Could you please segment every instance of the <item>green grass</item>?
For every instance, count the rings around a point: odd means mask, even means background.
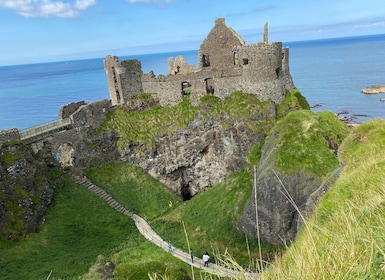
[[[105,258],[113,261],[116,266],[114,279],[148,279],[148,274],[154,273],[168,279],[182,279],[186,275],[191,275],[189,267],[143,238],[138,232],[130,219],[112,209],[108,205],[86,189],[68,180],[64,188],[56,188],[53,202],[48,211],[46,223],[39,228],[39,233],[31,235],[17,243],[0,242],[0,269],[3,279],[46,279],[52,270],[51,279],[100,279],[99,271]],[[251,194],[252,188],[250,166],[258,164],[261,156],[262,142],[250,148],[249,164],[246,168],[232,175],[226,180],[185,202],[170,192],[136,166],[122,162],[111,163],[88,171],[87,175],[128,209],[146,218],[157,232],[166,240],[171,240],[173,245],[187,251],[187,244],[183,226],[185,226],[191,246],[196,256],[201,257],[206,250],[213,254],[229,254],[242,266],[254,265],[258,255],[258,242],[235,230],[235,224]],[[116,130],[123,136],[120,145],[131,144],[152,146],[155,134],[170,133],[185,126],[196,114],[220,120],[223,115],[231,114],[232,121],[242,121],[255,132],[268,133],[276,121],[269,117],[261,119],[260,112],[272,110],[271,103],[258,103],[254,96],[235,92],[223,101],[210,95],[202,97],[200,111],[195,107],[189,107],[187,98],[174,108],[153,107],[141,113],[117,110],[109,116],[102,129]],[[281,168],[289,171],[306,166],[308,172],[318,173],[338,164],[333,149],[333,143],[340,143],[349,131],[330,113],[314,113],[304,110],[290,114],[279,122],[270,133],[281,134],[276,143],[279,148],[276,155],[281,161]],[[359,145],[380,123],[372,123],[370,128],[361,125],[362,131],[346,143],[357,145],[355,149],[345,148],[342,159],[352,165],[345,166],[346,172],[350,169],[358,174],[349,181],[338,181],[342,186],[340,196],[330,201],[323,199],[326,210],[318,212],[317,219],[326,225],[335,212],[334,206],[352,197],[351,186],[361,183],[367,190],[373,183],[383,187],[384,181],[361,181],[357,169],[356,156],[363,156],[366,148]],[[382,243],[373,240],[382,240],[381,230],[384,224],[378,221],[367,241],[360,237],[349,237],[360,239],[362,244],[370,245],[367,250],[373,254],[364,256],[378,268],[382,260]],[[370,222],[375,212],[382,213],[384,202],[371,199],[375,211],[366,208],[361,211],[350,211],[335,224],[343,225],[342,221],[352,218],[371,228]],[[272,279],[321,279],[327,273],[319,274],[320,278],[302,278],[301,273],[292,278],[286,266],[300,267],[311,260],[305,259],[290,261],[283,260],[281,265],[279,259],[272,267],[283,266],[279,272],[272,272]],[[326,254],[325,244],[335,237],[330,230],[328,235],[310,239],[314,249],[309,249],[309,255]],[[378,149],[379,158],[374,165],[368,164],[366,172],[375,170],[376,179],[384,168],[381,146],[374,145],[371,150]],[[262,253],[265,260],[269,260],[281,249],[263,243]],[[331,265],[335,267],[336,263],[324,263],[313,257],[314,262],[308,270],[315,275],[317,265]],[[292,93],[288,108],[296,108],[299,97]],[[372,193],[363,191],[358,194],[363,200]],[[299,253],[296,243],[287,251]],[[379,270],[369,270],[370,276],[379,276]],[[373,136],[379,141],[383,135],[381,131]],[[197,270],[196,279],[206,279]],[[302,231],[299,239],[305,239],[306,232]],[[355,230],[351,225],[345,233]],[[169,201],[173,201],[173,207],[169,208]],[[310,161],[309,157],[315,157],[315,161]],[[49,174],[53,178],[59,174]],[[334,243],[342,242],[343,238]]]
[[[275,106],[271,101],[264,102],[260,102],[255,95],[238,92],[234,92],[223,100],[211,95],[206,95],[202,97],[199,107],[190,106],[188,98],[184,98],[182,102],[174,106],[170,107],[153,106],[143,111],[129,111],[119,108],[109,113],[105,121],[99,129],[99,133],[106,130],[118,132],[121,137],[118,144],[121,149],[128,145],[137,145],[139,151],[153,148],[155,144],[154,138],[159,135],[170,135],[179,129],[184,129],[193,118],[198,116],[197,120],[203,122],[209,118],[213,118],[222,123],[223,129],[226,129],[232,122],[243,122],[255,133],[265,135],[275,123]]]
[[[385,162],[385,120],[373,120],[358,126],[344,141],[340,149],[342,161],[346,164],[344,169],[336,183],[322,199],[314,214],[302,229],[295,243],[286,253],[282,259],[278,259],[264,275],[261,279],[385,279],[385,237],[384,233],[385,221],[385,182],[384,178]]]
[[[121,162],[113,163],[107,164],[98,169],[92,169],[87,172],[87,176],[93,180],[97,184],[102,187],[122,204],[127,209],[149,220],[156,218],[170,211],[169,202],[171,201],[174,208],[181,204],[181,198],[167,190],[162,184],[143,172],[138,166]]]
[[[245,237],[245,235],[236,230],[235,224],[241,214],[245,205],[251,194],[252,189],[251,174],[247,171],[243,170],[234,174],[225,181],[209,189],[188,201],[182,206],[176,209],[171,213],[152,222],[153,227],[163,236],[172,241],[174,245],[188,251],[187,241],[184,232],[183,225],[185,225],[191,247],[197,256],[201,257],[206,250],[212,255],[219,253],[222,255],[227,252],[240,264],[247,267],[250,263],[250,256],[254,261],[257,257],[257,240]],[[266,259],[270,258],[277,248],[274,248],[268,244],[263,244],[263,254]],[[251,255],[248,255],[248,246],[250,247]]]
[[[334,147],[337,147],[349,133],[349,129],[331,112],[326,111],[316,114],[308,110],[300,110],[289,113],[284,119],[277,122],[277,123],[266,140],[273,139],[274,147],[274,155],[277,159],[276,166],[287,174],[291,174],[298,170],[303,170],[310,174],[318,176],[328,173],[339,165],[338,159],[336,156]]]
[[[183,227],[183,222],[186,227],[191,246],[200,258],[207,249],[211,253],[218,249],[221,253],[227,251],[244,265],[248,265],[249,259],[247,251],[246,237],[235,229],[235,223],[240,215],[246,202],[251,194],[251,176],[249,172],[244,170],[233,175],[226,181],[211,188],[190,200],[183,203],[180,198],[169,192],[158,182],[142,172],[137,166],[122,162],[118,162],[105,165],[101,168],[88,172],[89,178],[93,179],[114,196],[124,205],[136,213],[147,218],[153,228],[166,240],[171,240],[173,245],[187,252],[188,248]],[[264,254],[267,258],[272,256],[276,249],[264,243]],[[252,258],[256,257],[257,240],[249,239],[249,245],[253,251]],[[168,202],[173,201],[173,208],[169,207]],[[215,196],[215,203],[212,202]],[[126,188],[121,186],[131,186]]]
[[[154,273],[168,275],[174,279],[182,279],[189,270],[189,266],[172,257],[166,252],[151,243],[141,236],[130,218],[121,214],[114,210],[94,194],[83,187],[67,179],[66,187],[56,189],[53,202],[49,207],[45,224],[41,226],[36,234],[31,234],[17,243],[1,240],[0,245],[0,263],[1,279],[46,279],[51,272],[50,279],[78,279],[81,275],[81,279],[101,279],[95,262],[102,256],[114,262],[116,266],[115,279],[148,279],[148,273]],[[168,202],[170,197],[176,198],[163,188],[157,191],[153,188],[159,188],[149,176],[145,176],[134,166],[128,164],[116,163],[115,167],[123,171],[122,178],[126,186],[133,185],[131,191],[135,189],[135,184],[143,182],[145,186],[142,191],[145,195],[135,199],[152,200],[156,203],[139,203],[138,213],[149,213],[148,217],[157,216],[168,211]],[[101,170],[101,174],[111,174],[110,165]],[[123,201],[129,196],[123,196],[119,198]],[[131,178],[128,174],[124,172],[131,172]],[[129,190],[128,194],[135,194]],[[178,199],[173,199],[176,204]],[[163,204],[162,196],[165,200]]]
[[[175,106],[171,107],[154,106],[144,111],[133,111],[133,112],[117,109],[110,113],[108,115],[106,120],[99,129],[100,131],[109,130],[115,131],[119,133],[121,137],[118,143],[120,147],[130,144],[138,145],[139,144],[144,144],[144,148],[150,149],[154,146],[153,138],[157,135],[161,135],[168,132],[170,134],[179,129],[186,126],[188,122],[194,115],[197,109],[197,108],[189,105],[188,98],[185,98],[182,102]]]
[[[280,103],[277,109],[277,118],[278,120],[284,118],[289,112],[299,110],[305,109],[306,110],[310,110],[310,107],[307,101],[301,94],[298,89],[295,89],[290,92],[287,92],[287,93],[282,103]]]
[[[40,226],[38,233],[29,235],[15,244],[2,240],[0,244],[0,263],[1,279],[46,279],[51,270],[52,272],[51,279],[72,279],[87,272],[99,254],[107,254],[112,252],[127,239],[128,235],[137,235],[133,222],[115,211],[86,189],[68,180],[67,185],[64,189],[56,189],[53,201],[49,208],[44,225]]]

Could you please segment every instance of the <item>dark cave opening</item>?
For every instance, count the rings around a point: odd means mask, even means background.
[[[181,196],[184,202],[185,201],[190,200],[192,198],[190,189],[189,182],[185,182],[183,179],[181,186]]]

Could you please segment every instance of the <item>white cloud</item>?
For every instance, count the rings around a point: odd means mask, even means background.
[[[385,21],[376,21],[378,22],[367,23],[354,25],[354,28],[358,28],[361,29],[365,28],[369,28],[384,27],[385,25]]]
[[[79,12],[87,9],[93,5],[96,4],[96,0],[77,0],[73,3],[67,3],[62,1],[42,0],[0,0],[0,8],[10,9],[15,11],[19,14],[25,17],[46,17],[53,16],[67,18],[71,18],[79,16]]]
[[[178,1],[176,0],[128,0],[126,1],[130,4],[144,3],[142,4],[153,4],[159,6],[167,5],[173,2]]]

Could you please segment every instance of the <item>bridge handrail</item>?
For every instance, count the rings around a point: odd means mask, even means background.
[[[72,123],[70,118],[65,118],[67,119],[62,119],[50,121],[45,123],[41,124],[31,127],[21,130],[19,132],[21,139],[22,140],[26,138],[28,138],[28,136],[35,135],[59,128],[70,125]]]

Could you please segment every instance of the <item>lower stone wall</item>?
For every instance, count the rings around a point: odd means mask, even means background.
[[[259,100],[263,101],[272,100],[277,104],[281,103],[286,93],[287,85],[292,84],[290,75],[285,73],[275,79],[264,82],[257,82],[249,77],[250,73],[244,74],[244,68],[240,67],[227,71],[203,71],[192,73],[186,75],[178,74],[174,76],[165,76],[162,80],[158,77],[152,77],[148,75],[142,75],[143,91],[147,93],[156,93],[158,97],[160,106],[173,106],[180,102],[183,98],[182,87],[182,83],[186,83],[190,84],[191,93],[189,93],[190,97],[195,97],[210,93],[222,99],[236,91],[241,91],[247,93],[252,93],[257,95]]]
[[[61,106],[59,112],[59,119],[64,119],[69,117],[81,106],[86,104],[85,101],[80,101],[78,102],[73,102],[66,105]]]
[[[20,137],[19,130],[15,128],[11,129],[5,130],[0,130],[0,145],[4,143],[5,142],[16,140],[20,140]]]
[[[112,109],[110,100],[105,99],[100,101],[89,103],[85,105],[79,107],[71,116],[71,120],[75,129],[79,129],[83,127],[91,127],[95,128],[99,126],[103,122],[105,118],[107,113]]]

